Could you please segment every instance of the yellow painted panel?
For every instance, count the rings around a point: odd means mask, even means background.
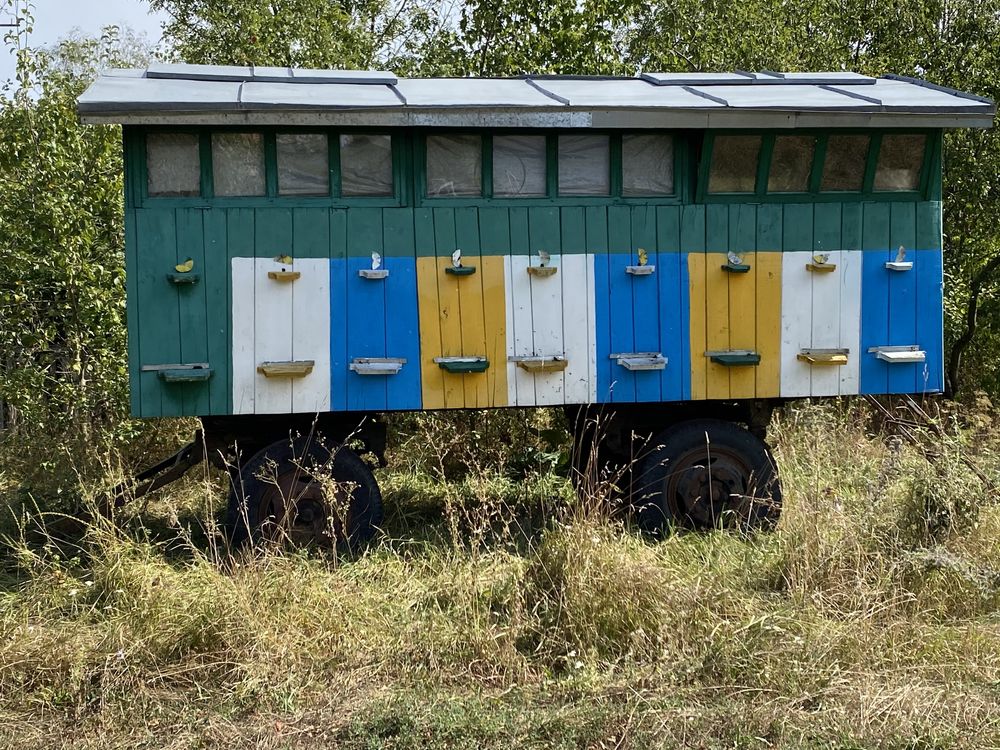
[[[781,276],[782,254],[777,252],[758,252],[756,256],[757,260],[756,311],[756,332],[757,350],[761,356],[761,364],[756,368],[756,398],[778,397],[780,390],[781,329]]]
[[[465,346],[461,308],[461,292],[462,284],[475,276],[467,277],[448,274],[444,270],[452,265],[451,257],[437,258],[438,313],[441,333],[441,356],[450,357],[474,355]],[[447,373],[434,364],[435,368],[442,372],[445,408],[461,408],[466,407],[464,375]]]
[[[461,354],[465,356],[487,356],[483,296],[483,282],[485,269],[482,264],[480,257],[467,251],[463,251],[463,265],[476,266],[476,273],[469,276],[455,276],[461,313]],[[490,367],[485,373],[475,373],[446,376],[446,379],[460,382],[464,393],[464,405],[468,408],[488,406],[488,397],[487,380],[489,371],[498,364],[490,358]]]
[[[758,270],[758,263],[754,253],[745,253],[744,262],[750,265],[750,271],[744,274],[722,273],[728,277],[729,289],[730,349],[757,350],[756,333],[756,317]],[[755,395],[756,367],[733,367],[729,369],[730,391],[729,398],[752,399]]]
[[[730,273],[722,270],[722,266],[727,262],[726,254],[708,253],[706,257],[706,350],[724,350],[732,348],[729,296]],[[711,399],[730,399],[730,368],[708,361],[703,349],[700,353],[701,358],[706,361],[706,398]]]
[[[491,365],[484,374],[470,376],[486,379],[485,402],[478,402],[478,406],[504,406],[508,404],[506,325],[505,276],[503,256],[483,256],[480,261],[482,267],[483,303],[486,345],[486,353]]]
[[[690,253],[688,257],[689,285],[689,330],[691,373],[691,397],[694,401],[707,399],[707,361],[704,355],[707,340],[706,325],[706,291],[705,287],[706,269],[706,255],[702,253]]]
[[[438,263],[435,257],[419,257],[416,261],[422,391],[422,404],[425,409],[439,409],[445,407],[443,372],[433,360],[442,354],[441,326],[438,287]]]

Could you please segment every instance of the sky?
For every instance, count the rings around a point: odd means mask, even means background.
[[[159,41],[161,35],[160,24],[164,17],[160,14],[150,14],[147,3],[142,0],[34,0],[34,30],[29,42],[29,46],[47,46],[77,30],[92,36],[98,35],[103,27],[110,25],[130,26],[136,33],[143,33],[153,45]],[[14,72],[14,57],[6,47],[0,50],[0,81],[12,77]],[[9,14],[2,14],[1,22],[6,23],[12,20]]]

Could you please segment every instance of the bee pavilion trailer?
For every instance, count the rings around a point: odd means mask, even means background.
[[[774,522],[780,499],[775,468],[762,437],[772,406],[788,398],[939,392],[943,387],[941,169],[943,128],[991,126],[995,107],[986,99],[899,76],[873,78],[851,73],[646,74],[633,78],[398,79],[389,73],[249,67],[155,65],[103,73],[78,101],[83,121],[124,125],[129,362],[132,413],[141,417],[199,416],[209,454],[239,444],[230,519],[238,537],[288,534],[298,541],[365,536],[380,517],[380,495],[370,470],[344,442],[354,435],[367,452],[382,453],[379,415],[390,411],[538,406],[564,406],[573,418],[579,452],[601,467],[637,456],[633,437],[650,437],[632,488],[644,523],[710,526],[728,517],[752,526]],[[332,514],[330,498],[297,460],[332,464],[334,480],[349,480],[345,514]],[[197,445],[143,476],[157,487],[199,457]],[[260,479],[263,466],[277,467],[276,482]]]

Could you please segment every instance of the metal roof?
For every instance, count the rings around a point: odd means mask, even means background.
[[[445,78],[401,79],[382,71],[312,70],[273,67],[155,64],[144,70],[105,70],[79,99],[78,110],[84,122],[136,124],[306,125],[470,127],[668,128],[809,127],[991,127],[996,108],[991,100],[901,76],[869,77],[850,72],[782,73],[769,71],[718,73],[644,73],[637,77],[527,76],[516,78]]]

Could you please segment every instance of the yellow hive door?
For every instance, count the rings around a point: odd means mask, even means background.
[[[780,385],[781,274],[781,252],[751,252],[743,255],[742,264],[751,267],[745,272],[732,272],[722,269],[729,264],[727,255],[722,253],[693,253],[688,256],[690,283],[691,399],[740,399],[778,397]],[[758,365],[725,365],[714,362],[709,355],[724,352],[751,352],[760,356]]]
[[[452,264],[451,258],[417,258],[417,266],[423,409],[455,408],[476,408],[507,405],[506,323],[503,257],[466,254],[462,259],[463,267],[475,267],[475,272],[467,275],[447,273]],[[440,360],[450,358],[481,358],[485,358],[488,364],[484,372],[452,373],[442,367]]]

